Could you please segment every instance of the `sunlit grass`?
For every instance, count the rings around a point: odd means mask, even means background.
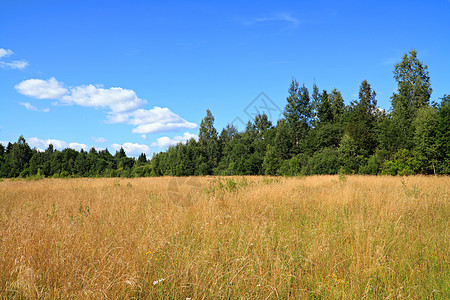
[[[7,180],[0,182],[0,291],[4,298],[172,298],[176,299],[223,298],[345,298],[349,299],[396,298],[429,298],[446,299],[450,298],[449,263],[449,199],[450,181],[448,177],[415,177],[315,176],[302,178],[232,177],[219,179],[204,177],[191,179],[189,186],[180,184],[177,193],[167,193],[170,178],[120,179],[48,179],[35,181]],[[189,196],[188,202],[175,198]]]

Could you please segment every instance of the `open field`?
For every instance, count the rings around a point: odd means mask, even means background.
[[[35,181],[7,180],[0,182],[0,291],[3,298],[158,298],[191,299],[214,298],[312,298],[332,298],[361,299],[383,298],[450,299],[449,234],[449,205],[450,177],[421,177],[315,176],[303,178],[240,177],[214,178],[70,179],[47,179]]]

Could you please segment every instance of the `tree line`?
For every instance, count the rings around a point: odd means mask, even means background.
[[[214,117],[209,109],[200,124],[198,141],[194,139],[169,147],[166,151],[155,154],[149,161],[143,153],[138,159],[128,158],[122,148],[113,156],[108,150],[96,151],[93,147],[89,152],[66,149],[62,151],[54,150],[52,144],[43,153],[30,148],[22,136],[15,144],[9,143],[6,148],[0,144],[0,177],[53,176],[89,176],[116,177],[214,175],[271,175],[360,174],[412,175],[417,174],[450,174],[450,95],[444,95],[439,103],[429,101],[432,90],[427,66],[417,59],[417,51],[413,50],[403,56],[402,61],[395,65],[393,74],[398,86],[391,98],[392,109],[388,112],[377,108],[376,93],[366,79],[360,84],[358,99],[345,106],[343,97],[337,89],[320,91],[315,83],[311,93],[305,85],[300,85],[294,78],[290,85],[282,118],[273,125],[265,113],[258,115],[246,125],[245,131],[240,132],[230,123],[219,133],[214,126]]]

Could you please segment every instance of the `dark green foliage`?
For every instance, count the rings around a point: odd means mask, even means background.
[[[445,95],[442,99],[442,101],[437,113],[436,132],[436,140],[435,142],[437,154],[437,161],[436,172],[443,174],[450,174],[450,95]]]
[[[435,174],[439,154],[437,140],[438,116],[435,107],[423,106],[417,113],[412,125],[415,129],[414,136],[414,149],[417,154],[417,159],[420,165],[420,169],[421,173],[430,174]]]
[[[429,75],[427,69],[429,68],[417,59],[417,52],[411,49],[410,56],[405,53],[401,62],[395,65],[394,77],[398,85],[397,92],[392,95],[392,116],[398,138],[397,141],[397,147],[400,148],[412,149],[413,143],[414,127],[412,123],[419,109],[429,104],[430,97],[432,92]]]
[[[202,167],[201,175],[207,175],[212,174],[212,170],[217,167],[219,160],[219,145],[217,133],[216,129],[214,127],[214,117],[208,108],[205,118],[202,120],[199,131],[199,138],[200,150],[205,157],[205,161],[201,163]]]
[[[355,151],[355,155],[369,155],[373,153],[378,145],[378,141],[377,126],[379,117],[379,113],[376,106],[377,103],[376,98],[376,94],[371,88],[370,84],[365,79],[361,84],[359,92],[359,100],[351,103],[347,113],[345,131],[353,141],[356,148]]]
[[[287,104],[283,113],[290,131],[289,133],[292,139],[292,143],[294,148],[292,149],[293,153],[299,153],[299,144],[300,140],[304,139],[309,129],[311,121],[311,110],[310,99],[308,90],[304,85],[300,88],[297,81],[293,78],[289,91],[289,95],[287,98]]]
[[[333,121],[336,123],[340,122],[345,109],[344,99],[343,98],[340,92],[335,88],[331,91],[333,92],[328,96],[331,101],[331,108]]]
[[[350,174],[354,174],[358,172],[360,166],[364,160],[364,156],[359,154],[358,153],[358,146],[355,140],[349,135],[345,134],[342,139],[340,145],[338,149],[338,153],[339,161],[341,166],[340,169],[341,173]]]
[[[318,119],[318,111],[320,104],[321,95],[320,95],[318,86],[317,86],[316,82],[314,82],[312,96],[311,106],[310,106],[312,122],[313,127],[315,127],[316,124]]]
[[[7,160],[9,161],[10,167],[8,177],[16,177],[20,175],[27,175],[29,172],[28,165],[29,167],[29,162],[33,154],[30,147],[26,142],[23,136],[20,136],[17,142],[13,145],[11,150],[8,150]]]
[[[420,164],[417,159],[417,155],[418,154],[406,149],[400,149],[396,154],[395,152],[393,159],[389,161],[384,161],[382,169],[382,174],[387,175],[401,175],[399,176],[408,175],[412,175],[418,173],[420,169]]]
[[[333,100],[329,96],[326,90],[324,90],[321,95],[320,98],[320,103],[318,107],[318,108],[317,116],[319,123],[325,123],[332,122],[334,118],[333,115],[333,110],[331,100]]]
[[[335,149],[331,148],[326,148],[314,153],[313,157],[310,157],[306,165],[302,171],[302,173],[306,175],[327,174],[337,174],[339,170],[339,160],[338,153]]]
[[[377,155],[371,155],[359,168],[359,173],[361,174],[370,175],[374,175],[379,174],[381,169],[382,161]]]

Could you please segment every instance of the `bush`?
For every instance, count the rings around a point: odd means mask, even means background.
[[[394,176],[397,175],[401,176],[408,175],[412,175],[418,173],[420,168],[420,164],[416,157],[415,153],[412,152],[406,149],[400,149],[394,155],[393,160],[389,161],[385,161],[383,164],[382,173],[384,175],[390,175]]]
[[[360,166],[359,171],[360,174],[373,175],[379,174],[381,167],[382,163],[381,159],[377,156],[376,155],[372,155],[367,159],[366,163]]]
[[[337,151],[333,148],[325,148],[320,151],[315,153],[308,161],[308,162],[302,170],[302,173],[306,175],[327,174],[337,174],[339,169],[339,160]]]

